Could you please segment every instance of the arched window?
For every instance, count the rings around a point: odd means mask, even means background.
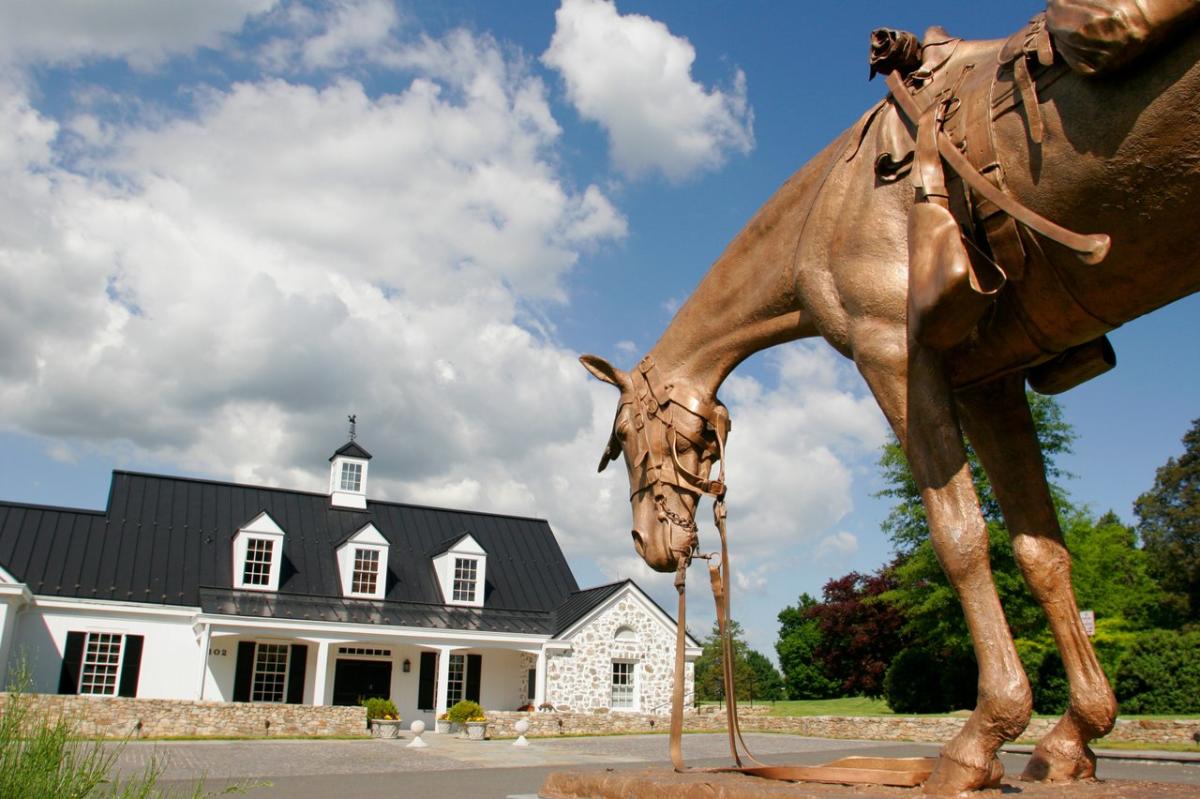
[[[621,641],[634,642],[638,640],[637,633],[630,627],[626,625],[618,627],[614,634],[614,640]]]

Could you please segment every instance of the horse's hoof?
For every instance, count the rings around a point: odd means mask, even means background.
[[[1021,776],[1023,781],[1043,781],[1054,782],[1090,779],[1095,777],[1096,758],[1091,749],[1084,744],[1072,741],[1054,740],[1043,740],[1037,746]]]
[[[937,796],[957,796],[966,792],[986,788],[998,788],[1004,773],[1003,765],[994,756],[986,767],[971,766],[952,759],[943,753],[939,758],[932,774],[924,784],[923,789],[926,794]]]

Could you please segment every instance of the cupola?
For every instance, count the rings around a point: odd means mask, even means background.
[[[355,441],[356,416],[350,416],[350,440],[333,454],[329,459],[331,464],[329,491],[332,506],[353,509],[365,509],[369,459],[373,457]]]

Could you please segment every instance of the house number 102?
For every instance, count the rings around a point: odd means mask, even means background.
[[[224,648],[212,648],[208,651],[210,656],[228,656],[228,650]]]

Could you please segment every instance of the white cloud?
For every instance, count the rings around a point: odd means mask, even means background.
[[[856,536],[846,531],[840,531],[821,538],[815,549],[815,553],[818,558],[839,558],[854,554],[858,549],[858,540]]]
[[[0,275],[10,288],[0,299],[0,411],[8,429],[46,437],[54,453],[124,452],[132,444],[139,458],[232,479],[320,489],[328,453],[340,443],[345,413],[358,412],[361,440],[375,452],[372,492],[384,497],[563,518],[580,541],[594,535],[599,520],[615,521],[616,513],[590,515],[600,498],[580,504],[577,485],[595,493],[594,392],[573,354],[523,320],[537,315],[536,304],[562,300],[561,279],[582,252],[625,235],[625,220],[598,188],[566,186],[557,170],[557,129],[540,82],[490,40],[461,33],[417,43],[406,55],[415,77],[398,95],[370,96],[356,80],[338,79],[321,88],[269,78],[203,92],[191,113],[129,124],[66,110],[75,137],[59,136],[67,123],[39,114],[20,88],[0,86]]]
[[[606,0],[564,0],[556,15],[556,29],[542,62],[563,74],[568,97],[582,117],[602,125],[609,134],[611,157],[620,170],[634,177],[657,169],[673,181],[720,166],[730,152],[748,153],[753,147],[752,114],[748,106],[744,73],[737,71],[728,89],[707,89],[691,77],[696,52],[688,40],[673,35],[664,24],[641,15],[619,15],[616,5]]]
[[[11,2],[0,4],[0,53],[8,60],[71,63],[93,58],[123,58],[136,68],[149,68],[176,54],[187,54],[199,48],[218,46],[225,35],[239,31],[248,18],[268,11],[277,0],[105,0],[37,0],[33,2]]]

